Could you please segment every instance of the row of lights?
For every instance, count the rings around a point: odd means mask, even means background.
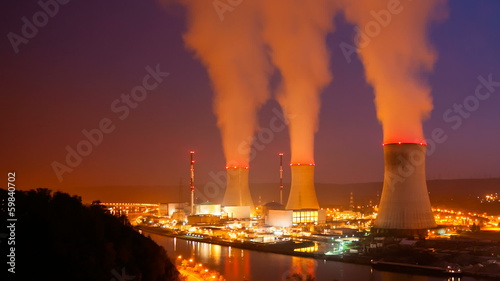
[[[195,265],[194,268],[197,269],[199,268],[201,271],[202,269],[204,273],[208,273],[209,271],[210,270],[206,269],[203,270],[203,264],[199,263]],[[194,263],[194,259],[192,258],[188,259],[190,260],[185,260],[192,264]],[[211,279],[213,279],[217,278],[215,274],[212,274],[211,277]],[[182,256],[180,255],[176,258],[179,260],[183,259],[182,258]]]
[[[101,205],[110,206],[132,206],[130,205],[139,206],[147,206],[158,207],[159,204],[145,203],[100,203]]]

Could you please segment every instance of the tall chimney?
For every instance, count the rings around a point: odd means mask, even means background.
[[[279,153],[280,161],[280,168],[279,172],[280,178],[280,204],[283,205],[283,155],[284,155],[283,153]]]
[[[226,189],[222,203],[223,206],[250,206],[250,209],[253,210],[254,206],[249,187],[248,181],[249,167],[236,167],[226,167],[227,180],[226,185]]]
[[[291,175],[292,179],[290,192],[287,204],[285,208],[291,210],[308,209],[319,209],[318,201],[316,195],[314,181],[314,164],[290,164],[291,168]]]
[[[193,157],[195,152],[194,151],[190,151],[190,189],[191,195],[190,200],[191,198],[190,207],[191,215],[194,215],[194,193],[195,189],[194,182],[194,164],[195,162]]]
[[[410,233],[420,230],[420,233],[430,228],[437,227],[432,211],[427,189],[425,171],[426,148],[425,144],[409,143],[392,143],[390,144],[384,144],[384,157],[385,167],[383,188],[377,217],[374,224],[374,229],[378,232],[397,232]]]

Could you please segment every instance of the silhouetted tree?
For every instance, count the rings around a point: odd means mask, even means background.
[[[89,206],[82,205],[80,197],[60,192],[53,193],[48,188],[26,191],[15,191],[15,212],[17,221],[15,230],[16,240],[15,250],[16,256],[16,280],[101,280],[105,281],[120,280],[136,281],[141,280],[178,280],[178,272],[169,259],[164,249],[149,238],[143,236],[135,231],[130,225],[125,217],[116,217],[112,215],[100,204],[93,204]],[[2,222],[6,222],[8,214],[6,206],[7,191],[0,188],[0,218]],[[2,263],[6,264],[6,253],[1,253]],[[0,244],[4,250],[3,239]],[[0,234],[6,229],[2,227]]]

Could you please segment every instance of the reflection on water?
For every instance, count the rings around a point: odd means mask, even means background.
[[[151,238],[166,249],[170,257],[181,256],[187,259],[193,258],[195,262],[203,263],[208,268],[219,272],[229,281],[243,281],[247,280],[258,281],[273,281],[286,280],[288,276],[312,276],[318,281],[397,281],[403,280],[420,281],[476,281],[476,279],[468,277],[457,278],[435,277],[430,277],[399,273],[385,272],[374,270],[370,266],[319,260],[268,253],[245,250],[229,247],[166,237],[150,233]],[[300,279],[287,279],[289,280],[300,280]]]
[[[411,276],[411,280],[408,276],[408,274],[399,273],[391,272],[387,272],[381,271],[383,272],[380,272],[381,281],[399,281],[403,280],[422,281],[429,281],[429,277],[425,276],[415,275]]]
[[[316,280],[316,273],[317,261],[313,259],[306,259],[293,256],[291,258],[291,265],[290,269],[286,271],[282,276],[282,280]]]

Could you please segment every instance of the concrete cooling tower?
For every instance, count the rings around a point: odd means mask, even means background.
[[[226,185],[226,189],[222,203],[223,206],[250,206],[250,209],[253,210],[254,206],[250,192],[248,180],[249,171],[249,167],[226,167],[227,180]]]
[[[309,209],[319,209],[319,206],[316,194],[314,182],[314,164],[291,164],[291,187],[286,209],[290,210]]]
[[[425,171],[426,147],[424,144],[409,143],[392,143],[384,145],[384,160],[385,166],[382,196],[380,201],[378,214],[374,224],[374,231],[378,233],[407,234],[425,234],[427,229],[437,227],[432,211],[427,189]]]

